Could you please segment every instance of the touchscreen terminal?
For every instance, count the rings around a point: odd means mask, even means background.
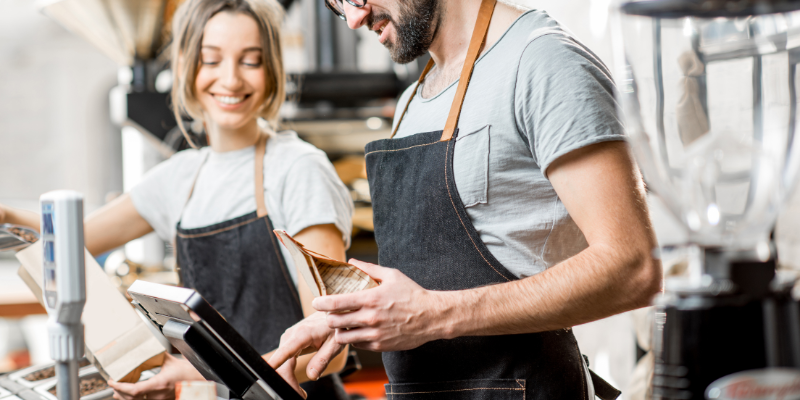
[[[191,289],[151,283],[137,280],[128,290],[134,303],[143,313],[205,378],[225,385],[230,391],[230,397],[246,400],[302,400],[301,396],[273,369],[262,359],[260,354],[199,294]]]

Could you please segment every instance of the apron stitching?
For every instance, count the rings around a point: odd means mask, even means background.
[[[431,145],[438,143],[439,142],[435,142],[433,143],[423,144],[411,146],[406,148],[397,149],[389,150],[376,150],[366,153],[365,156],[375,153],[386,152],[396,152],[405,150],[417,147],[421,147]]]
[[[257,220],[260,217],[257,217],[252,219],[238,223],[229,227],[223,228],[209,232],[196,234],[183,234],[177,231],[177,236],[184,238],[194,238],[208,236],[218,233],[230,230]]]
[[[524,391],[524,388],[503,388],[481,387],[476,388],[458,389],[450,390],[428,391],[407,392],[401,393],[388,393],[386,394],[397,395],[419,394],[434,393],[460,392],[465,391],[488,390],[501,390],[520,391]]]
[[[267,227],[268,233],[273,246],[273,249],[276,253],[279,263],[281,267],[281,271],[290,287],[295,289],[291,291],[293,296],[297,302],[300,306],[301,310],[301,315],[303,309],[301,300],[299,299],[299,295],[296,291],[296,285],[287,274],[288,270],[284,262],[283,257],[281,253],[275,240],[275,236],[271,229],[272,228],[265,217],[265,223]]]
[[[452,196],[450,189],[447,171],[448,163],[449,165],[450,143],[453,141],[448,141],[447,147],[447,151],[445,157],[445,181],[449,198],[459,220],[465,230],[473,245],[476,249],[483,260],[499,275],[508,282],[512,281],[506,277],[495,268],[484,256],[472,237],[469,231],[466,227],[464,222],[459,213]]]
[[[522,387],[520,388],[525,388],[525,386],[521,379],[516,379],[517,384],[518,384]]]

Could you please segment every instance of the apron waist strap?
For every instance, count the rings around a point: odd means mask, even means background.
[[[615,400],[621,395],[621,391],[617,389],[610,384],[589,368],[589,371],[596,396],[603,400]]]

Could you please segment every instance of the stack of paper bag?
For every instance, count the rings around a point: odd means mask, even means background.
[[[101,267],[87,251],[85,256],[86,300],[82,317],[84,328],[86,357],[91,360],[105,378],[123,382],[137,382],[142,371],[159,366],[163,363],[165,349],[151,331],[143,320],[138,316],[129,302],[118,290]],[[16,255],[22,265],[17,273],[32,291],[43,306],[42,289],[43,274],[41,242],[37,242]]]
[[[283,230],[273,230],[284,246],[288,249],[296,268],[299,270],[315,298],[326,295],[350,293],[378,286],[377,282],[364,272],[353,265],[335,260],[307,249],[300,243],[295,240]]]

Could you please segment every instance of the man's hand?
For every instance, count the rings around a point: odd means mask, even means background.
[[[443,315],[450,309],[443,293],[426,290],[396,269],[385,268],[380,266],[351,259],[349,262],[361,269],[382,285],[375,288],[348,294],[327,296],[316,298],[312,304],[315,309],[329,313],[326,318],[328,327],[336,330],[335,337],[337,344],[351,344],[356,347],[378,352],[406,350],[415,348],[427,342],[447,337]]]
[[[175,398],[175,383],[182,381],[205,380],[203,376],[192,366],[190,362],[184,359],[179,359],[167,354],[160,372],[148,380],[135,383],[126,383],[111,381],[107,382],[114,389],[114,393],[113,397],[118,400],[142,400],[146,398],[148,400],[170,400]]]
[[[294,371],[296,363],[296,359],[299,355],[316,351],[317,352],[308,363],[306,373],[309,378],[314,380],[318,379],[332,359],[343,350],[345,346],[337,342],[334,338],[334,331],[327,326],[324,313],[316,312],[285,331],[282,336],[279,348],[274,351],[268,362],[277,372],[299,392],[303,393],[298,384]]]
[[[295,371],[297,367],[297,358],[295,357],[290,358],[278,368],[277,367],[276,372],[280,375],[289,383],[292,388],[296,391],[305,399],[307,398],[307,394],[304,389],[301,388],[297,380]]]

